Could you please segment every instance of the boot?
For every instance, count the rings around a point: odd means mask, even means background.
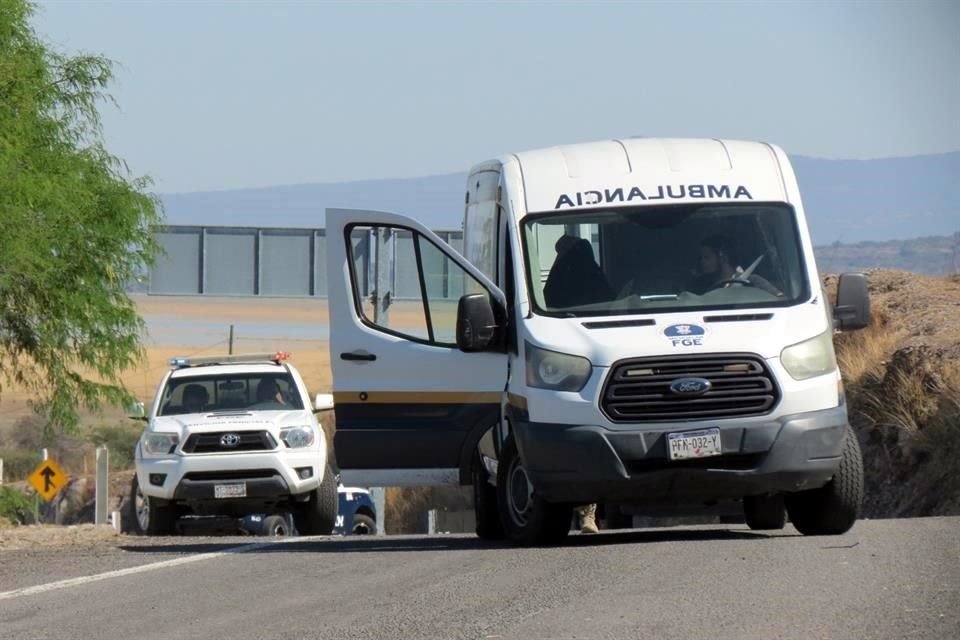
[[[595,518],[596,508],[596,504],[590,504],[581,506],[576,508],[576,512],[578,516],[581,533],[588,534],[595,534],[599,532]]]

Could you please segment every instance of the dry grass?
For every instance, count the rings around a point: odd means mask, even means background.
[[[857,384],[870,377],[882,376],[887,361],[895,350],[904,340],[906,333],[903,329],[891,324],[882,311],[874,314],[874,323],[867,329],[837,336],[836,343],[837,356],[839,365],[847,384]]]
[[[960,304],[956,279],[922,279],[916,276],[904,281],[916,289],[904,293],[902,281],[880,279],[882,289],[875,292],[875,323],[866,330],[837,336],[837,355],[845,381],[851,420],[863,444],[867,487],[866,516],[879,517],[960,514],[960,358],[960,318],[955,311]]]

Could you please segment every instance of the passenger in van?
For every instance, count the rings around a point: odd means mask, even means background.
[[[588,240],[568,235],[559,237],[555,245],[557,256],[548,275],[544,288],[544,301],[549,308],[561,308],[587,305],[613,299],[614,293],[600,267],[594,259],[592,246]]]
[[[715,235],[707,238],[701,243],[699,255],[699,269],[687,285],[686,290],[701,295],[716,288],[734,286],[732,282],[724,282],[740,277],[744,272],[743,268],[737,265],[733,248],[733,243],[729,238],[719,235]],[[778,297],[783,296],[782,292],[764,278],[753,273],[746,278],[751,284]]]

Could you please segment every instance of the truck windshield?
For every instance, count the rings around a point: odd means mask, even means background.
[[[524,221],[524,247],[533,304],[539,314],[559,316],[619,315],[701,309],[729,309],[789,306],[808,298],[809,290],[794,209],[786,204],[751,203],[596,209],[560,214],[531,215]]]
[[[292,377],[288,374],[246,373],[201,375],[169,379],[157,415],[171,415],[191,413],[209,413],[221,411],[238,411],[303,410],[303,404]]]

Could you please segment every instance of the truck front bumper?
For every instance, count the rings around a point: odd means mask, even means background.
[[[323,477],[324,466],[321,453],[314,447],[300,452],[291,451],[232,454],[175,455],[167,457],[138,457],[136,464],[139,485],[145,495],[166,500],[215,501],[215,485],[245,482],[247,499],[277,499],[306,493],[318,487]],[[302,478],[301,472],[308,476]],[[231,499],[220,499],[225,502]]]

